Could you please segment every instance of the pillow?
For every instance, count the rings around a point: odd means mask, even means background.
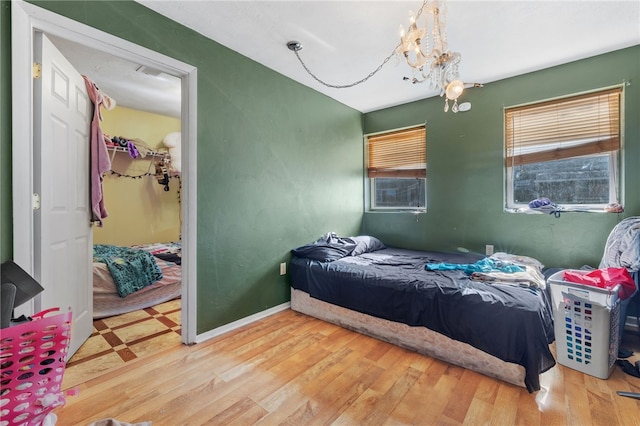
[[[350,254],[357,245],[355,241],[350,238],[345,238],[339,237],[332,233],[330,233],[325,236],[312,243],[302,246],[292,250],[292,254],[297,257],[306,258],[323,262],[329,262],[340,259]]]
[[[356,246],[349,255],[355,256],[387,248],[380,240],[374,237],[370,236],[356,236],[350,238],[356,242]]]

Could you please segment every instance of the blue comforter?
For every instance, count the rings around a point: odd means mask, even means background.
[[[94,261],[98,262],[105,263],[113,279],[120,297],[124,297],[154,283],[164,277],[152,254],[142,250],[110,245],[94,245]]]

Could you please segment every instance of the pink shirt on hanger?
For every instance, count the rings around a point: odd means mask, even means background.
[[[110,109],[115,105],[114,101],[98,89],[98,88],[90,79],[83,75],[88,93],[89,97],[94,105],[94,111],[91,126],[90,145],[91,143],[91,158],[90,173],[92,220],[98,222],[98,226],[102,227],[103,221],[108,215],[105,206],[102,186],[103,174],[111,169],[111,164],[100,123],[102,120],[101,107],[104,106]]]

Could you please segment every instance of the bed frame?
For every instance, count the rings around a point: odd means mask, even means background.
[[[291,308],[296,311],[343,327],[450,363],[521,387],[526,387],[524,382],[525,368],[517,364],[505,362],[470,345],[450,338],[425,327],[414,327],[392,321],[382,319],[348,309],[310,297],[307,292],[291,288]]]

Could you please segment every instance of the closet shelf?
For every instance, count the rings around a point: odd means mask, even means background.
[[[170,157],[169,152],[155,151],[148,151],[144,157],[140,156],[135,159],[149,159],[149,157],[156,158],[164,159],[168,160]],[[117,152],[121,152],[129,154],[129,151],[127,147],[117,146],[111,145],[107,145],[108,151],[112,152],[111,158],[112,162],[114,157]]]

